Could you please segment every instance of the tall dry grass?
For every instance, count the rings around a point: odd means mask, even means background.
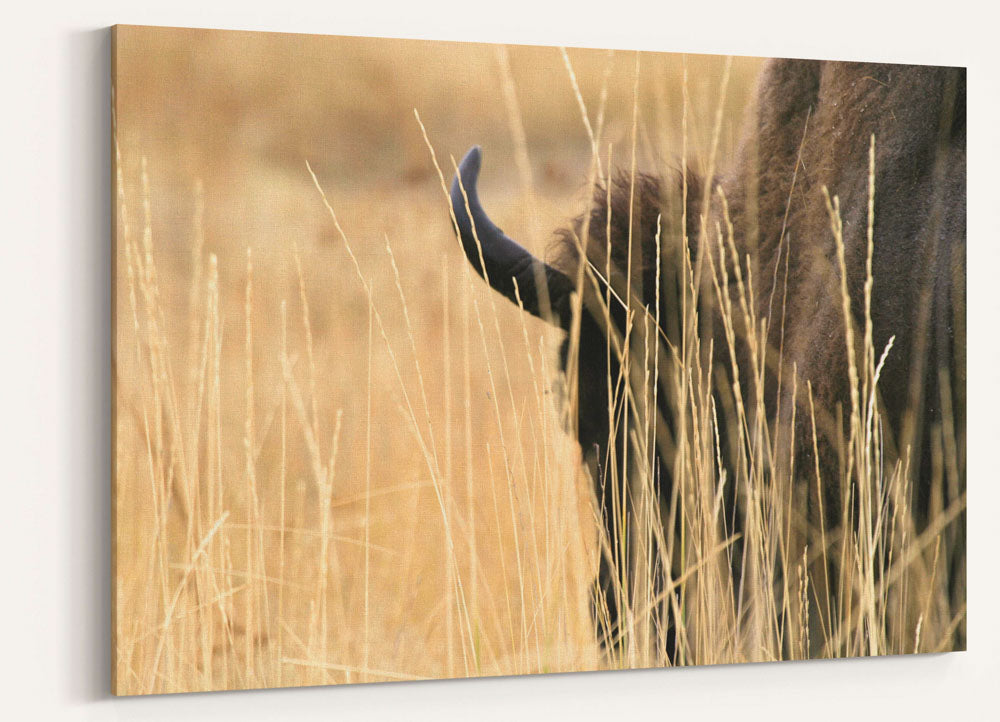
[[[795,480],[767,478],[787,448],[769,440],[760,389],[734,395],[754,402],[717,408],[694,330],[694,288],[686,281],[683,348],[652,344],[658,319],[636,312],[621,341],[633,427],[622,502],[638,512],[618,522],[629,583],[614,590],[623,625],[595,624],[591,604],[599,558],[608,548],[594,494],[555,398],[564,386],[552,362],[556,333],[497,298],[472,274],[453,239],[442,185],[470,127],[496,142],[497,186],[484,177],[491,209],[515,235],[534,241],[587,202],[578,178],[601,179],[616,165],[656,167],[678,154],[711,170],[732,148],[736,124],[757,64],[664,56],[631,54],[120,28],[116,40],[115,691],[128,694],[895,653],[951,648],[964,621],[940,566],[964,508],[964,496],[918,530],[908,503],[913,475],[905,461],[886,468],[874,404],[881,354],[862,331],[864,354],[851,373],[852,399],[843,479],[826,469],[794,469]],[[673,495],[661,509],[652,475],[656,398],[662,377],[680,400]],[[795,513],[806,489],[837,483],[852,498],[837,528],[798,528]],[[716,297],[741,301],[723,310],[731,343],[736,323],[754,326],[751,278],[712,268]],[[740,433],[738,468],[724,468],[718,451],[720,414]],[[733,246],[732,228],[705,239],[727,254]],[[955,484],[943,453],[933,485]],[[753,378],[763,380],[762,349],[755,346]],[[830,198],[831,229],[839,232],[839,208]],[[724,522],[737,512],[743,521],[738,535]],[[737,489],[734,508],[722,505],[726,489]],[[676,648],[668,654],[667,629],[677,629]],[[503,178],[504,157],[518,176]]]

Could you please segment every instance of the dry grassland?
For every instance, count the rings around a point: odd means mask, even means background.
[[[494,46],[119,27],[116,40],[115,449],[115,689],[129,694],[601,669],[668,662],[658,655],[608,659],[596,639],[590,603],[599,550],[592,489],[553,404],[555,332],[496,297],[470,271],[452,232],[447,203],[415,110],[448,180],[452,158],[479,142],[489,155],[481,191],[495,219],[542,256],[553,229],[581,210],[592,147],[582,113],[626,169],[632,142],[634,53]],[[688,108],[686,148],[695,165],[706,162],[716,126],[720,158],[731,151],[759,61],[643,53],[637,99],[637,163],[648,170],[671,164],[682,146],[682,109]],[[943,586],[933,573],[935,547],[903,536],[895,541],[897,554],[913,551],[891,590],[880,588],[869,610],[833,610],[829,654],[905,652],[947,645],[958,619],[940,591],[916,596],[906,585]],[[715,544],[691,554],[692,582],[682,599],[690,624],[683,664],[777,658],[790,647],[759,625],[740,638],[709,583],[695,581]],[[903,606],[916,609],[919,629],[885,620]],[[811,593],[802,578],[778,605]],[[891,518],[871,533],[889,538]]]

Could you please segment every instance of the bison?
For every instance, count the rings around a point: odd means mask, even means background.
[[[659,632],[667,659],[677,662],[684,619],[676,604],[684,551],[677,540],[691,520],[677,485],[694,463],[678,451],[698,429],[720,503],[708,521],[719,529],[732,582],[718,591],[738,618],[754,578],[779,589],[778,624],[809,613],[789,593],[803,553],[817,585],[805,607],[827,600],[806,625],[822,632],[800,643],[805,655],[884,652],[876,645],[857,649],[837,640],[829,608],[860,592],[830,580],[848,578],[844,559],[832,561],[837,538],[867,551],[873,579],[885,581],[891,574],[885,539],[863,540],[856,520],[906,508],[910,538],[924,539],[931,520],[953,520],[935,574],[949,575],[949,595],[957,609],[964,597],[965,378],[966,80],[963,68],[773,59],[763,68],[732,164],[710,178],[684,169],[660,175],[627,172],[598,181],[587,210],[556,234],[551,262],[541,261],[501,231],[484,212],[476,188],[483,153],[474,146],[460,162],[451,190],[454,227],[471,267],[504,297],[566,331],[559,353],[567,427],[577,436],[605,526],[595,592],[599,637],[610,652],[633,636],[639,555],[657,558],[645,597],[661,605]],[[768,516],[753,489],[770,489],[789,506],[780,549],[751,554],[751,538]],[[645,545],[632,538],[640,512],[660,525]],[[902,496],[885,493],[882,482],[894,473],[907,479]],[[640,486],[650,492],[655,509],[640,510]],[[956,630],[952,646],[965,643]]]

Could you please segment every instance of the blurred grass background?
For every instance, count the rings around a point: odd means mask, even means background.
[[[601,668],[604,664],[594,636],[588,597],[597,561],[589,482],[578,468],[576,447],[561,434],[551,399],[553,332],[496,299],[469,270],[452,233],[447,204],[414,111],[418,112],[444,171],[474,142],[485,147],[482,200],[500,226],[543,256],[552,231],[583,208],[591,146],[563,53],[553,48],[119,26],[114,39],[115,134],[117,143],[115,405],[116,480],[115,689],[123,694]],[[689,163],[703,162],[719,104],[725,58],[642,53],[638,90],[638,167],[649,172],[679,166],[685,68],[687,73]],[[636,54],[571,48],[567,52],[592,124],[607,87],[601,155],[629,168]],[[721,153],[730,152],[760,61],[735,59],[722,106]],[[340,237],[305,163],[310,162],[347,238]],[[524,128],[531,183],[518,170],[518,127]]]

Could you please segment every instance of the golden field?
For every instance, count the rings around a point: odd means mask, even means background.
[[[497,297],[470,270],[454,237],[442,180],[450,182],[453,161],[475,142],[484,146],[483,202],[506,231],[543,257],[552,231],[584,208],[593,146],[616,167],[651,170],[677,166],[682,150],[695,168],[731,154],[760,63],[756,59],[252,33],[119,27],[114,41],[115,188],[115,502],[114,688],[128,694],[607,669],[672,663],[650,647],[617,659],[603,653],[594,629],[591,595],[600,550],[592,489],[553,402],[555,332]],[[941,537],[912,534],[902,505],[898,517],[859,520],[830,544],[866,604],[826,613],[827,656],[949,649],[965,608],[953,609],[935,563]],[[687,588],[678,598],[688,624],[679,662],[691,664],[806,657],[809,628],[771,630],[768,610],[812,595],[805,563],[795,589],[750,588],[745,620],[720,600],[720,540],[705,534],[687,548]],[[891,538],[888,581],[855,561],[864,536]],[[690,507],[714,498],[717,481],[693,476]],[[938,534],[961,516],[963,509],[939,509]],[[768,547],[782,527],[780,520],[752,542]],[[890,474],[888,496],[907,482]]]

